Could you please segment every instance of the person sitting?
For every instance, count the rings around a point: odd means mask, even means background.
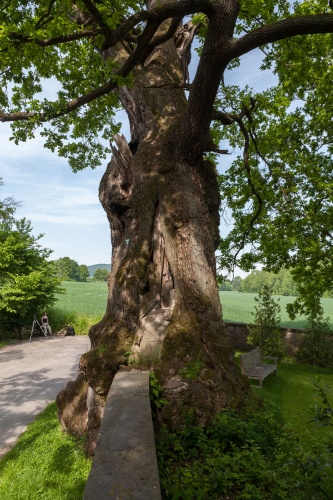
[[[52,334],[52,330],[50,325],[49,324],[48,318],[45,311],[44,311],[42,315],[41,322],[41,326],[45,334],[53,335]]]
[[[67,330],[65,336],[75,336],[75,331],[73,326],[69,324],[68,323]]]

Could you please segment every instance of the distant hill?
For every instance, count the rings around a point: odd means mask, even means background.
[[[96,264],[89,266],[87,266],[89,272],[89,276],[92,277],[97,269],[107,269],[109,273],[111,269],[111,264],[105,264],[101,263],[103,264]]]

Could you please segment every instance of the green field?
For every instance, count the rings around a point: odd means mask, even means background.
[[[104,314],[106,309],[107,295],[107,282],[65,282],[61,285],[66,289],[66,293],[58,295],[58,300],[51,310],[49,315],[50,319],[57,316],[61,313],[65,318],[61,321],[66,323],[70,322],[75,324],[79,330],[83,330],[87,327],[79,324],[85,317],[84,325],[91,324],[100,320]],[[249,323],[253,322],[253,316],[256,294],[243,293],[230,291],[232,292],[220,292],[220,298],[223,310],[223,317],[225,321]],[[287,303],[293,302],[294,297],[276,296],[281,308],[281,326],[286,327],[303,328],[307,320],[303,317],[298,317],[295,321],[291,321],[288,316],[285,308]],[[333,299],[326,298],[322,300],[325,316],[330,318],[330,325],[333,329]],[[56,327],[61,326],[57,324]],[[80,333],[87,333],[83,331]]]
[[[66,293],[57,295],[57,300],[53,307],[48,310],[48,316],[52,328],[55,332],[65,327],[69,323],[74,326],[76,334],[88,334],[89,328],[101,320],[106,310],[107,296],[108,290],[106,282],[76,282],[63,282],[62,286],[66,291]]]
[[[62,283],[62,287],[66,289],[66,294],[58,294],[55,307],[67,312],[71,312],[75,311],[76,313],[91,316],[103,316],[106,309],[107,295],[108,291],[107,282],[79,282],[69,281]]]
[[[223,317],[225,321],[249,323],[253,322],[253,316],[256,294],[242,293],[234,291],[226,292],[220,292],[220,298],[222,305],[223,313]],[[294,301],[295,297],[283,296],[274,296],[274,299],[277,300],[281,308],[281,326],[284,327],[303,328],[306,323],[306,318],[303,316],[297,317],[295,321],[290,320],[286,311],[286,305]],[[330,318],[330,327],[333,328],[333,299],[329,298],[321,299],[324,312],[324,316]]]

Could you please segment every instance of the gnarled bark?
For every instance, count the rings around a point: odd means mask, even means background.
[[[173,39],[154,50],[143,66],[135,70],[133,87],[120,89],[119,97],[128,114],[131,128],[131,140],[128,144],[123,136],[116,137],[112,159],[100,183],[100,199],[109,219],[112,238],[112,269],[109,280],[109,293],[106,314],[100,323],[90,330],[92,349],[82,357],[80,363],[80,382],[83,376],[87,383],[83,390],[90,388],[94,395],[87,414],[88,450],[92,453],[103,409],[103,403],[113,378],[120,364],[126,364],[129,357],[141,366],[153,366],[170,403],[160,416],[174,423],[181,421],[183,411],[192,410],[200,422],[205,422],[227,404],[237,405],[241,402],[247,387],[236,366],[223,324],[221,307],[215,277],[215,251],[218,245],[219,207],[220,200],[215,167],[193,146],[194,154],[187,154],[188,144],[185,138],[184,120],[188,105],[182,86],[184,75],[184,60],[180,61]],[[67,387],[58,398],[63,426],[69,428],[71,420],[71,396]],[[104,57],[122,60],[130,49],[125,45],[104,51]]]

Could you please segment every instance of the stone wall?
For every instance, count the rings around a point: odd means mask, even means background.
[[[229,338],[234,350],[244,351],[246,352],[251,350],[254,346],[247,343],[247,337],[249,333],[248,329],[247,324],[243,323],[225,322],[225,324]],[[299,341],[299,335],[303,333],[303,331],[299,329],[287,328],[281,328],[281,333],[284,337],[286,345],[286,354],[289,356],[294,356],[298,349]]]

